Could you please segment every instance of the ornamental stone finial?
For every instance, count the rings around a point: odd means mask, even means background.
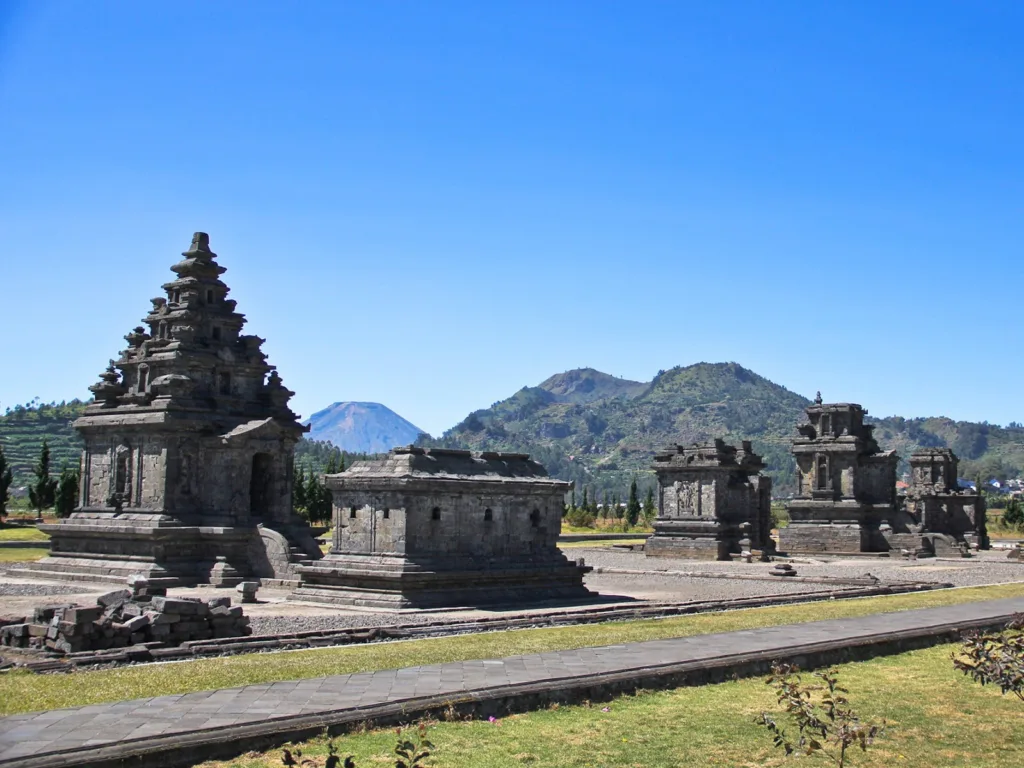
[[[818,391],[815,398],[814,402],[819,405],[823,402],[821,393]]]

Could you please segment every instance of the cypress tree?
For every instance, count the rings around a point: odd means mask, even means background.
[[[626,519],[629,526],[637,526],[641,513],[641,506],[638,495],[637,481],[634,475],[630,484],[629,497],[626,509]]]
[[[9,499],[9,488],[13,481],[12,472],[10,466],[8,465],[1,446],[0,447],[0,521],[7,516],[6,504]]]
[[[306,492],[306,483],[304,469],[300,467],[294,470],[293,475],[293,507],[295,511],[301,513],[305,511],[307,503]]]
[[[40,458],[33,471],[36,479],[29,488],[30,503],[37,511],[37,516],[41,516],[43,510],[52,507],[54,503],[57,483],[55,479],[50,476],[50,451],[47,441],[44,439],[41,449]]]
[[[79,470],[70,468],[65,465],[61,470],[57,483],[55,498],[55,510],[59,518],[66,518],[72,513],[77,505],[79,492]]]
[[[652,488],[649,488],[644,503],[642,513],[645,525],[651,525],[656,515],[656,511],[654,499],[654,492]]]

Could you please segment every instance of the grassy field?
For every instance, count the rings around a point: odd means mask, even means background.
[[[43,548],[0,548],[0,563],[22,562],[39,560],[50,555],[49,549]]]
[[[7,541],[37,541],[44,542],[49,541],[49,536],[34,527],[30,527],[14,526],[10,527],[0,526],[0,542]]]
[[[63,675],[38,675],[21,672],[0,674],[0,716],[23,712],[279,681],[473,659],[496,658],[555,650],[696,635],[928,607],[1024,595],[1024,583],[935,591],[923,593],[702,614],[663,619],[500,632],[403,642],[226,657],[171,664],[128,667]]]
[[[628,539],[606,540],[570,542],[559,542],[557,546],[561,549],[584,548],[590,548],[601,547],[610,548],[616,545],[641,544],[646,543],[646,538],[639,538],[633,539]]]
[[[760,678],[660,692],[645,692],[589,707],[565,707],[486,721],[429,723],[428,738],[435,744],[435,757],[427,765],[449,768],[509,768],[527,765],[533,768],[697,768],[701,766],[825,766],[828,762],[813,757],[785,761],[764,730],[752,722],[761,711],[779,711],[771,691]],[[853,709],[864,718],[887,721],[887,733],[864,753],[858,751],[847,760],[850,766],[926,768],[1001,768],[1024,764],[1024,706],[1018,700],[969,681],[954,670],[948,657],[955,646],[937,647],[840,667],[840,681],[848,690]],[[395,730],[387,729],[336,738],[341,756],[354,754],[357,767],[394,765]],[[203,763],[202,768],[274,768],[282,765],[280,749],[227,762]],[[314,765],[323,765],[326,748],[323,740],[302,744],[303,758],[318,757]]]

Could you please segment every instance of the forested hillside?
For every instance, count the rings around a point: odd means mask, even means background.
[[[544,464],[553,476],[576,481],[580,494],[585,486],[593,493],[613,493],[624,499],[632,476],[638,476],[642,493],[654,482],[648,468],[655,450],[665,444],[695,442],[721,436],[731,441],[751,439],[755,449],[765,457],[778,496],[792,492],[796,478],[788,446],[809,400],[735,363],[699,364],[662,371],[650,382],[627,381],[587,368],[554,375],[535,387],[526,387],[487,409],[475,411],[438,439],[422,438],[421,445],[528,452]],[[1003,427],[937,417],[910,419],[894,416],[870,420],[877,424],[876,436],[883,448],[896,450],[905,459],[916,447],[950,447],[960,456],[962,476],[1004,479],[1020,476],[1024,467],[1024,429],[1019,423]],[[81,444],[69,424],[85,407],[77,400],[68,403],[16,406],[0,417],[0,439],[15,473],[15,485],[25,485],[44,436],[51,445],[55,473],[64,462],[76,467]],[[296,465],[320,473],[335,446],[325,442],[305,440],[297,447]],[[346,454],[346,465],[359,455]]]
[[[31,477],[32,468],[38,460],[42,441],[46,439],[51,450],[51,468],[58,473],[63,465],[78,468],[82,444],[70,423],[84,411],[86,403],[76,399],[68,402],[41,404],[36,401],[6,409],[6,413],[0,417],[0,444],[12,469],[15,487],[26,485]]]
[[[597,492],[623,493],[634,473],[652,483],[648,468],[656,448],[672,443],[688,444],[721,436],[733,442],[750,438],[756,451],[764,456],[778,496],[793,492],[796,471],[788,447],[809,400],[734,363],[699,364],[662,371],[648,384],[620,380],[589,368],[556,375],[535,387],[525,387],[507,399],[472,414],[436,440],[422,440],[423,444],[480,449],[526,451],[544,463],[552,474]],[[904,459],[918,446],[950,446],[962,457],[962,474],[971,478],[980,472],[996,477],[1018,476],[1024,466],[1024,432],[1019,425],[1003,427],[937,418],[909,420],[897,417],[877,419],[876,436],[884,449],[895,448]]]

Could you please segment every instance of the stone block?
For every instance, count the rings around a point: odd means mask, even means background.
[[[87,607],[77,607],[64,611],[64,621],[76,624],[82,624],[91,623],[101,618],[103,611],[103,605],[98,605]]]
[[[249,581],[239,583],[236,587],[236,591],[240,594],[242,603],[257,603],[257,593],[260,586],[260,582]]]
[[[206,616],[209,612],[209,607],[204,603],[197,601],[156,596],[151,599],[150,604],[153,610],[160,612],[175,613],[185,616]]]
[[[127,603],[122,607],[121,614],[126,617],[141,616],[149,609],[147,607],[134,602]]]
[[[220,597],[209,598],[206,602],[207,606],[212,610],[218,608],[227,608],[231,607],[231,597],[224,596]]]
[[[130,599],[132,594],[130,590],[123,589],[105,593],[97,598],[97,603],[101,606],[108,608],[118,606],[124,603]]]
[[[163,613],[152,611],[147,611],[144,616],[148,617],[152,625],[169,625],[178,623],[183,619],[178,613]]]
[[[40,606],[35,608],[33,612],[33,621],[37,623],[48,623],[53,619],[56,609],[54,606],[44,607]]]
[[[151,614],[148,613],[141,616],[133,617],[123,624],[124,629],[131,633],[138,632],[151,624]]]

